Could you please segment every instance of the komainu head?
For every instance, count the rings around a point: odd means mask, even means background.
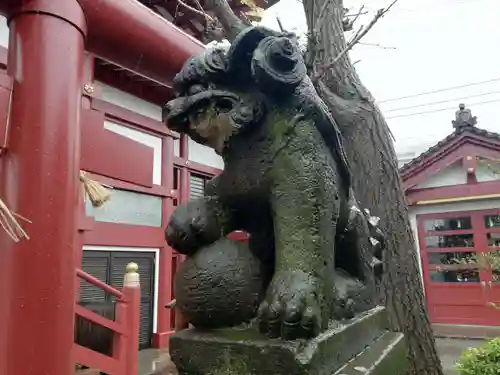
[[[174,88],[178,97],[166,104],[163,111],[163,120],[171,130],[187,134],[196,141],[211,147],[221,154],[231,136],[253,128],[263,121],[270,103],[284,101],[293,94],[306,77],[306,68],[299,48],[294,38],[287,34],[277,33],[264,27],[253,27],[242,32],[231,45],[229,49],[216,48],[189,59],[174,79]]]

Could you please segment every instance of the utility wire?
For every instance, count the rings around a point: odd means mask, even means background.
[[[426,114],[445,111],[456,109],[456,107],[446,107],[448,108],[444,108],[433,110],[425,111],[414,113],[385,117],[386,120],[389,119],[399,118],[408,117]],[[487,104],[500,102],[500,99],[494,99],[496,100],[485,101],[477,103],[472,104],[476,106]]]
[[[409,106],[397,108],[392,109],[384,110],[384,113],[397,112],[404,110],[422,107],[438,104],[448,103],[451,102],[455,102],[468,99],[470,98],[474,98],[486,96],[494,94],[499,94],[500,90],[495,91],[473,95],[470,95],[465,97],[461,97],[450,99],[440,101],[428,102],[426,103]]]
[[[429,10],[441,8],[448,8],[463,5],[469,5],[473,4],[475,5],[480,2],[485,0],[454,0],[453,4],[440,4],[436,3],[432,4],[427,4],[423,6],[420,6],[412,8],[404,8],[396,7],[390,12],[416,12],[424,10]],[[376,12],[377,9],[369,6],[364,8],[369,10],[368,11],[372,12]]]
[[[500,77],[496,78],[495,78],[483,81],[469,83],[467,84],[456,86],[444,88],[436,90],[425,92],[399,97],[383,100],[378,102],[379,104],[401,100],[411,98],[427,95],[437,93],[449,91],[457,89],[462,88],[480,85],[492,82],[500,81]]]

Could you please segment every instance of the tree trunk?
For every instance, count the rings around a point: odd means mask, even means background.
[[[362,84],[347,54],[333,65],[316,83],[317,90],[330,109],[343,135],[345,149],[352,168],[354,189],[363,207],[369,208],[372,214],[381,218],[380,226],[387,236],[387,247],[384,257],[384,277],[381,289],[381,297],[387,308],[392,328],[405,334],[409,345],[410,375],[443,375],[441,364],[435,348],[435,341],[427,314],[413,236],[410,226],[404,194],[398,173],[397,161],[390,132],[386,122],[370,93]],[[342,0],[303,0],[310,36],[308,56],[312,53],[314,61],[310,64],[314,73],[321,66],[335,59],[346,46],[342,23],[343,11]],[[330,3],[325,10],[320,22],[318,17],[326,1]]]
[[[386,234],[387,248],[384,255],[384,275],[380,296],[388,311],[392,328],[405,334],[409,347],[409,364],[408,375],[443,375],[441,364],[436,350],[434,337],[427,314],[413,235],[410,226],[404,194],[399,177],[396,157],[389,128],[369,91],[364,88],[346,52],[315,84],[318,92],[326,103],[339,126],[343,136],[344,145],[353,173],[353,183],[356,194],[363,208],[369,208],[372,214],[381,218],[380,227]],[[346,47],[343,26],[343,0],[303,0],[310,37],[307,56],[311,75],[336,58]],[[226,0],[207,0],[206,5],[216,14],[230,41],[245,25],[233,13]]]

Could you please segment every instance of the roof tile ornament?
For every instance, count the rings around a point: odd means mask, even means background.
[[[475,126],[477,123],[477,118],[476,116],[472,116],[471,110],[465,107],[465,104],[461,103],[460,105],[459,103],[459,108],[460,109],[455,112],[455,119],[452,123],[455,129],[459,129],[466,126]]]

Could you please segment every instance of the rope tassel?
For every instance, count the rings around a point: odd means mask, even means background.
[[[111,186],[102,184],[94,180],[90,179],[85,171],[80,171],[80,180],[83,185],[85,193],[85,197],[88,197],[93,207],[98,207],[102,206],[105,202],[109,200],[111,195],[110,190],[112,188]]]
[[[165,307],[166,308],[171,309],[175,308],[176,304],[176,299],[173,299],[173,300],[166,304]]]
[[[11,211],[4,202],[0,198],[0,225],[14,242],[20,242],[22,239],[29,240],[30,238],[19,223],[18,219],[31,224],[31,221]],[[80,171],[80,180],[84,186],[85,196],[89,198],[93,207],[99,207],[109,200],[111,194],[110,193],[111,186],[105,185],[91,179],[87,175],[85,171]]]
[[[19,243],[21,239],[29,240],[29,237],[19,223],[17,219],[20,219],[28,223],[32,223],[29,220],[11,211],[0,198],[0,225],[12,239],[14,241]]]

